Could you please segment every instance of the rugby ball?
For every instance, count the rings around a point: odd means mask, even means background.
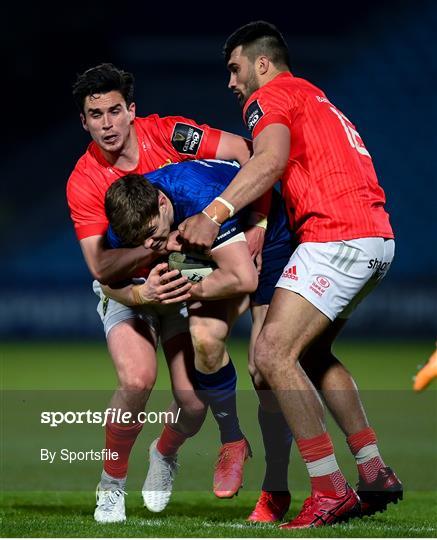
[[[176,269],[179,270],[182,275],[187,277],[189,281],[196,283],[202,281],[203,278],[211,274],[217,266],[211,258],[201,254],[197,254],[177,252],[172,252],[169,256],[168,261],[170,270]]]

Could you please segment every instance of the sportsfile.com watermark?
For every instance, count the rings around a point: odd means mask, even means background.
[[[109,424],[122,424],[126,425],[139,423],[143,424],[147,423],[152,424],[174,424],[178,422],[180,411],[179,407],[176,412],[170,411],[143,411],[136,414],[116,408],[108,408],[103,411],[45,411],[41,412],[41,424],[45,424],[51,427],[57,427],[63,424],[77,425],[80,424],[94,424],[102,426]]]

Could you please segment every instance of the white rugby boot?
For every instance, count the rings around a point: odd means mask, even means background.
[[[125,495],[128,495],[122,488],[108,489],[102,488],[100,482],[96,489],[96,508],[94,514],[94,519],[99,523],[117,523],[126,521],[125,504]]]
[[[156,449],[158,438],[151,443],[149,450],[149,457],[150,463],[146,479],[142,489],[142,494],[145,507],[152,512],[160,512],[165,509],[170,499],[172,492],[174,480],[177,472],[177,456],[164,456]]]

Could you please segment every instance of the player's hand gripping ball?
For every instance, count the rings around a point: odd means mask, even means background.
[[[202,281],[202,279],[212,273],[217,266],[211,258],[201,254],[197,254],[177,252],[171,252],[168,258],[169,270],[178,269],[182,275],[187,277],[189,281],[196,283]]]

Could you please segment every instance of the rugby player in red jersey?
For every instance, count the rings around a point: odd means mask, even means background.
[[[332,344],[355,307],[388,272],[394,253],[394,238],[388,215],[384,209],[385,195],[378,182],[370,155],[355,127],[330,101],[322,91],[304,79],[294,77],[290,71],[287,45],[278,30],[269,23],[258,21],[243,26],[230,36],[225,45],[225,56],[230,75],[229,87],[236,95],[243,107],[244,120],[253,137],[254,155],[219,197],[198,214],[180,224],[179,231],[188,247],[209,250],[221,223],[262,194],[280,179],[291,226],[297,237],[298,245],[278,282],[266,319],[255,346],[255,362],[261,374],[273,390],[292,431],[311,478],[312,492],[298,516],[282,527],[287,528],[315,527],[343,521],[354,515],[371,515],[402,498],[402,486],[393,471],[384,464],[378,449],[376,436],[367,419],[353,378],[331,351]],[[324,409],[317,390],[321,393],[325,402],[345,435],[358,467],[359,479],[357,494],[347,483],[337,464],[331,439],[326,430]],[[258,504],[268,509],[268,499],[262,496]]]
[[[193,390],[193,351],[187,324],[186,308],[180,302],[189,299],[189,287],[184,278],[168,283],[178,272],[168,272],[167,263],[162,263],[153,268],[142,290],[142,308],[126,307],[104,296],[101,285],[116,282],[132,276],[143,276],[145,267],[153,266],[157,253],[142,247],[134,249],[107,249],[105,238],[108,222],[105,214],[104,199],[107,188],[116,180],[127,173],[145,173],[170,163],[196,158],[235,159],[242,164],[250,158],[250,143],[241,137],[203,125],[182,117],[160,117],[156,114],[136,119],[133,98],[133,76],[109,64],[101,64],[80,75],[73,88],[73,96],[78,107],[83,127],[93,139],[71,174],[67,186],[67,198],[76,232],[86,263],[95,279],[94,290],[100,299],[98,310],[103,322],[109,350],[118,376],[119,386],[112,399],[111,406],[135,414],[143,410],[156,377],[156,346],[160,336],[170,370],[176,402],[182,411],[177,425],[166,425],[160,438],[152,444],[150,451],[151,466],[142,492],[150,492],[150,486],[146,484],[154,476],[166,477],[157,505],[148,508],[158,511],[168,502],[176,466],[176,454],[180,445],[200,428],[207,410]],[[118,453],[118,461],[106,460],[98,489],[95,519],[100,522],[115,522],[125,520],[124,492],[129,455],[143,424],[118,425],[109,423],[106,428],[106,448]],[[248,446],[239,429],[237,417],[229,436],[229,414],[226,419],[227,438],[221,449],[234,463],[232,480],[236,491],[241,485],[243,465],[248,453]],[[248,239],[252,252],[262,249],[264,229],[255,226]],[[223,471],[220,460],[214,475],[227,481],[229,466]],[[221,428],[220,415],[214,417]],[[159,468],[159,475],[152,474]]]

